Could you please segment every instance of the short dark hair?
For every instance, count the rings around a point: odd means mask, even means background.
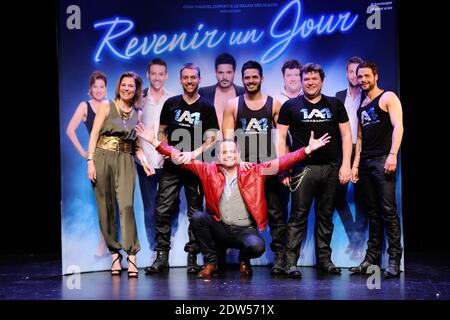
[[[293,60],[289,60],[284,63],[281,69],[283,76],[284,76],[286,68],[287,69],[299,69],[301,73],[302,67],[301,63],[297,60],[295,59],[291,59]]]
[[[378,74],[378,68],[376,64],[372,62],[364,61],[357,66],[356,72],[357,74],[360,68],[370,68],[375,76],[376,75]]]
[[[180,70],[180,78],[182,77],[182,73],[184,69],[192,69],[197,71],[199,79],[201,77],[200,73],[200,69],[196,64],[192,63],[185,63]]]
[[[231,54],[227,53],[223,53],[219,55],[218,55],[215,60],[215,69],[217,70],[218,65],[223,64],[231,64],[233,68],[233,71],[235,71],[236,67],[236,63],[235,59]]]
[[[301,70],[301,78],[303,78],[304,73],[315,72],[319,73],[320,76],[322,81],[324,80],[325,76],[324,70],[323,69],[321,65],[314,63],[308,63],[304,65]]]
[[[248,69],[256,69],[258,70],[261,77],[263,76],[263,70],[261,64],[256,61],[252,60],[248,60],[250,61],[245,62],[242,67],[241,72],[243,78],[244,76],[244,71]]]
[[[364,61],[359,57],[358,56],[354,56],[349,59],[348,59],[346,67],[348,70],[349,65],[352,64],[358,64],[358,65]]]
[[[163,59],[159,58],[154,58],[148,63],[147,72],[149,72],[152,65],[160,65],[165,67],[165,68],[167,74],[167,64]]]

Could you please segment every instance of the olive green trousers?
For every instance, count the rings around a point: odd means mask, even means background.
[[[107,150],[96,148],[95,152],[94,161],[96,172],[96,181],[94,184],[94,189],[99,218],[100,228],[107,246],[111,253],[115,253],[122,249],[129,255],[134,255],[140,250],[140,246],[138,238],[133,206],[136,177],[134,162],[132,155],[128,153]],[[120,222],[120,242],[118,238],[116,212],[116,206],[119,210]]]

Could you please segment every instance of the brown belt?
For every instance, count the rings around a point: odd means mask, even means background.
[[[101,149],[126,153],[130,153],[130,155],[133,151],[133,143],[131,142],[125,141],[122,139],[118,137],[112,136],[100,136],[96,147]]]

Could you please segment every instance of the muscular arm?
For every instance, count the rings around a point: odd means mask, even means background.
[[[229,140],[234,138],[234,133],[236,125],[236,117],[238,101],[238,98],[234,98],[228,101],[224,111],[223,118],[222,127],[222,131],[224,140]]]
[[[393,128],[392,139],[392,143],[390,151],[390,154],[394,154],[397,155],[402,141],[403,132],[404,130],[403,126],[402,111],[402,107],[400,102],[397,96],[392,93],[389,97],[387,104],[387,110],[389,113],[390,118]]]
[[[380,101],[380,106],[382,109],[386,108],[386,110],[389,114],[391,123],[393,127],[391,148],[385,164],[385,173],[391,173],[395,171],[397,166],[397,155],[401,145],[404,128],[403,127],[402,111],[402,107],[400,102],[398,98],[394,93],[390,92],[386,97]]]
[[[279,100],[275,99],[273,99],[272,117],[272,121],[274,126],[277,127],[278,125],[278,119],[281,107],[281,104]]]

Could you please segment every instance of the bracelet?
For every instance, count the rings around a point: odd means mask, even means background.
[[[398,154],[391,152],[388,154],[396,156]]]
[[[89,152],[87,155],[87,161],[95,159],[94,158],[94,153],[93,152]]]

